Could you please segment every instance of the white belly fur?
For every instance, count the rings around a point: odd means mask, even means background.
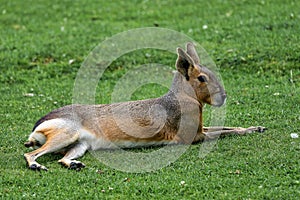
[[[123,141],[113,142],[101,137],[97,137],[93,134],[86,130],[82,129],[80,131],[80,137],[79,142],[83,142],[88,144],[89,145],[91,150],[110,149],[128,148],[147,147],[152,146],[156,146],[170,144],[175,144],[178,142],[174,141],[156,141],[148,142],[142,141],[138,142],[130,141]]]

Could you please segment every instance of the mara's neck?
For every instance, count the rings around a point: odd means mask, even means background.
[[[173,82],[170,89],[168,93],[163,97],[167,104],[172,105],[174,105],[168,108],[172,110],[177,109],[181,116],[181,117],[186,116],[185,119],[191,119],[187,121],[191,122],[191,120],[198,124],[198,132],[202,133],[203,131],[203,121],[202,114],[203,104],[198,101],[195,93],[194,90],[190,84],[183,75],[182,75],[178,72],[176,72]],[[175,102],[177,102],[177,106],[176,104]]]
[[[197,102],[198,105],[199,103],[196,96],[194,89],[192,87],[183,75],[178,72],[176,72],[174,78],[169,92],[170,92],[174,94],[179,97],[186,98],[187,98],[196,102]]]

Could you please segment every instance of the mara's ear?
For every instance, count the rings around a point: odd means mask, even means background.
[[[193,59],[194,63],[199,65],[200,63],[200,59],[196,51],[194,44],[190,42],[188,42],[186,46],[187,50],[187,54]]]
[[[183,49],[179,48],[177,48],[177,52],[178,56],[176,63],[177,70],[188,80],[189,80],[189,71],[193,71],[191,70],[193,69],[195,64],[193,60]]]

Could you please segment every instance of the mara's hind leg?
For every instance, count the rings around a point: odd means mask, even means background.
[[[266,128],[261,126],[253,127],[255,126],[247,128],[237,127],[204,127],[204,133],[207,138],[212,139],[216,138],[220,136],[232,135],[234,134],[239,135],[243,135],[255,132],[259,132],[261,133],[268,129]]]
[[[70,169],[73,169],[80,170],[80,169],[85,167],[85,166],[82,162],[75,160],[75,159],[80,157],[84,155],[84,154],[87,150],[88,149],[88,145],[84,143],[78,143],[76,144],[68,150],[64,157],[58,161],[58,162],[67,167]]]
[[[36,159],[41,156],[48,153],[51,153],[59,151],[64,148],[74,143],[78,140],[78,134],[73,134],[66,132],[58,132],[51,134],[51,137],[49,136],[44,144],[39,148],[31,152],[23,154],[29,168],[33,170],[48,170],[46,167],[36,162]]]

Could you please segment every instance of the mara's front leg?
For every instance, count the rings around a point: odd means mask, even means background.
[[[262,126],[253,126],[248,128],[236,127],[204,127],[204,133],[205,137],[209,139],[213,139],[219,137],[219,136],[234,135],[234,134],[238,135],[242,135],[249,134],[254,132],[258,132],[261,133],[268,129]]]

